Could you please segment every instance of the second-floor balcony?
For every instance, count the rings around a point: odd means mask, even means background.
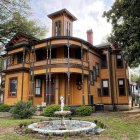
[[[50,50],[51,49],[46,50],[45,48],[38,49],[34,51],[30,51],[23,53],[24,52],[19,52],[15,54],[11,54],[7,56],[6,57],[3,61],[3,70],[11,70],[23,68],[37,67],[41,67],[42,66],[43,68],[50,67],[70,67],[87,68],[88,66],[88,57],[87,50],[83,50],[81,51],[80,47],[72,47],[68,50],[69,49],[65,46],[58,46],[60,47],[55,47]]]

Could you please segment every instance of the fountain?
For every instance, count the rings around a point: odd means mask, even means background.
[[[54,120],[41,122],[35,123],[29,125],[28,128],[39,133],[46,134],[51,134],[49,133],[56,135],[64,135],[65,133],[74,134],[80,133],[83,132],[93,132],[96,126],[96,124],[91,122],[78,120],[65,120],[64,117],[71,114],[71,111],[64,111],[64,97],[61,96],[60,98],[61,104],[61,109],[60,111],[56,111],[54,114],[57,116],[61,117],[61,120]]]
[[[56,116],[60,116],[61,118],[61,124],[59,128],[59,130],[66,130],[67,128],[64,118],[66,116],[71,114],[71,111],[64,111],[64,97],[61,96],[60,98],[61,104],[61,111],[57,111],[54,113]]]

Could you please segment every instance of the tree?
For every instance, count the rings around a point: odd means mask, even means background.
[[[112,23],[112,32],[108,38],[109,42],[113,43],[117,43],[121,48],[122,49],[122,53],[127,62],[128,62],[129,66],[138,66],[140,63],[140,0],[115,0],[114,4],[113,5],[109,11],[105,11],[103,15],[105,17],[107,17],[107,21]]]
[[[12,38],[17,32],[23,32],[37,37],[41,37],[45,35],[46,31],[47,32],[45,27],[41,26],[38,26],[37,22],[33,20],[30,19],[30,15],[31,11],[29,6],[28,4],[28,0],[1,0],[0,3],[0,43],[5,44],[6,44],[8,40]]]
[[[133,82],[137,82],[139,78],[139,76],[135,74],[132,74],[131,77],[131,81]]]
[[[21,15],[20,13],[16,12],[15,14],[14,12],[12,18],[4,23],[4,27],[2,29],[0,34],[4,37],[3,38],[9,39],[8,40],[12,38],[14,34],[15,35],[17,32],[21,32],[37,37],[42,37],[44,36],[46,32],[46,28],[45,27],[41,27],[37,26],[37,25],[36,21],[30,20],[26,18],[27,17]]]

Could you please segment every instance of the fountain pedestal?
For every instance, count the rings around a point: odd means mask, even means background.
[[[56,111],[54,114],[57,116],[61,117],[61,123],[59,129],[60,130],[66,130],[67,128],[64,118],[66,116],[71,114],[71,111]]]

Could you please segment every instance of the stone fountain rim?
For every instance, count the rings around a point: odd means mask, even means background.
[[[38,124],[36,123],[44,123],[42,122],[46,123],[44,122],[58,121],[62,121],[60,120],[52,120],[50,121],[45,121],[41,122],[33,123],[29,125],[28,124],[28,128],[33,130],[34,131],[38,132],[39,133],[46,134],[50,134],[51,133],[56,135],[68,133],[73,134],[73,133],[76,134],[74,133],[87,132],[92,131],[96,126],[96,124],[92,122],[88,121],[78,120],[64,120],[67,121],[76,121],[85,122],[91,124],[91,126],[87,127],[79,128],[72,130],[44,130],[40,128],[36,128],[33,126]]]

